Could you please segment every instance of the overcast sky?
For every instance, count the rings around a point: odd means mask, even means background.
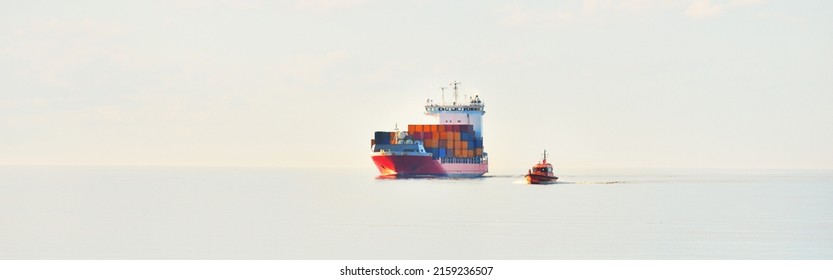
[[[440,87],[461,80],[464,93],[479,94],[486,105],[484,143],[494,169],[526,170],[546,147],[558,167],[780,168],[833,168],[833,1],[720,0],[538,1],[443,1],[303,0],[299,1],[4,1],[0,6],[0,164],[65,164],[319,166],[374,168],[369,156],[369,141],[375,130],[392,130],[395,124],[432,123],[421,108],[426,98],[439,99]]]

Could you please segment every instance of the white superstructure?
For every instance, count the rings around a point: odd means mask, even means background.
[[[436,104],[433,100],[428,100],[425,106],[425,114],[431,116],[438,117],[438,124],[469,124],[473,125],[476,137],[482,137],[482,118],[485,113],[483,102],[480,100],[478,95],[473,96],[466,102],[459,102],[459,86],[461,83],[455,81],[451,85],[453,88],[454,100],[450,105],[445,103],[443,99],[440,104]]]

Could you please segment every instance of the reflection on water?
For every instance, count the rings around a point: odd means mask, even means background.
[[[461,259],[833,259],[833,171],[678,170],[559,170],[558,184],[527,186],[520,175],[499,171],[477,179],[376,179],[372,169],[322,170],[254,168],[120,167],[0,167],[0,259]]]

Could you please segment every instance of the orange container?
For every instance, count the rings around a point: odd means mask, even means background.
[[[461,145],[461,149],[467,149],[465,150],[469,149],[468,144],[468,142],[466,141],[460,141]]]
[[[482,156],[482,148],[479,148],[475,149],[475,155],[478,156]]]
[[[468,150],[468,156],[469,158],[473,158],[474,156],[474,150]]]
[[[445,140],[447,141],[447,144],[446,148],[449,149],[455,149],[455,142],[450,140]]]

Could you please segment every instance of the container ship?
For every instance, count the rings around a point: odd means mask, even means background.
[[[430,99],[426,100],[425,115],[436,117],[438,124],[409,124],[406,131],[397,128],[393,131],[376,131],[371,142],[371,157],[383,178],[434,177],[478,177],[488,172],[488,154],[483,150],[482,119],[485,112],[483,103],[477,95],[464,102],[458,102],[458,82],[452,82],[454,101],[446,105],[443,91],[443,98],[439,104]]]

